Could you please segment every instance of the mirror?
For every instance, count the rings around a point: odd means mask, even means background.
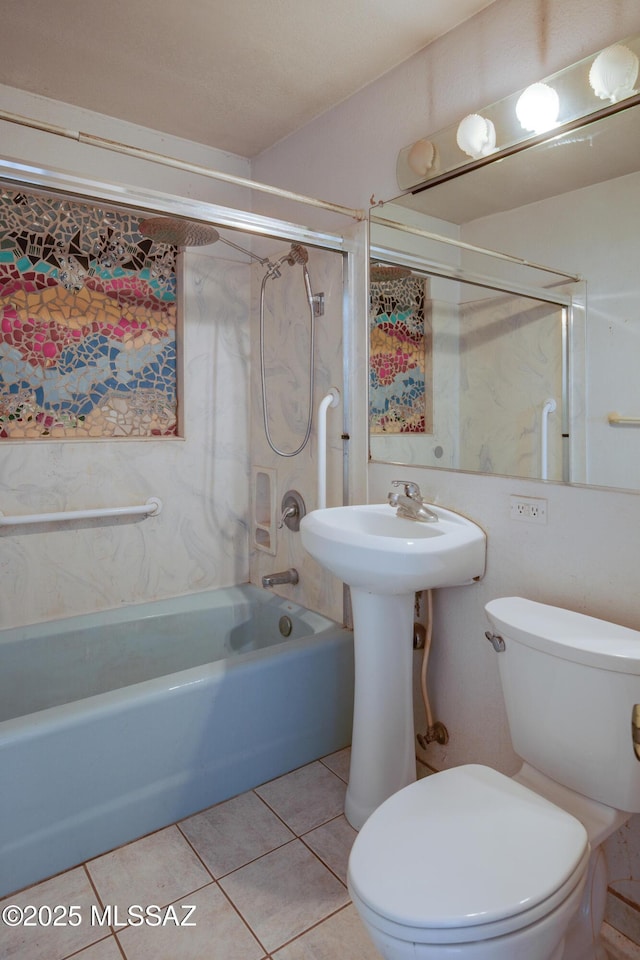
[[[375,408],[370,434],[370,456],[374,460],[640,490],[640,105],[618,105],[616,112],[494,160],[489,159],[374,208],[370,211],[372,275],[371,409]],[[417,319],[400,300],[387,298],[388,315],[380,309],[382,285],[418,282],[424,291],[422,314]],[[382,266],[402,267],[405,276],[383,278]],[[403,351],[407,337],[407,317],[418,341]],[[389,409],[396,403],[391,423],[381,423],[380,409]],[[409,391],[409,401],[390,384],[393,377]],[[386,368],[380,353],[397,361],[395,370]],[[422,427],[414,428],[420,419],[411,404],[426,412]],[[405,354],[422,358],[408,369]]]

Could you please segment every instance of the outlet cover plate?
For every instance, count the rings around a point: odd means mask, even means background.
[[[547,524],[547,500],[543,498],[532,498],[515,495],[510,495],[510,513],[511,519],[525,522],[543,524]]]

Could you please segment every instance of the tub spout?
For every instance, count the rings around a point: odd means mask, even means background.
[[[286,584],[297,584],[299,580],[298,572],[293,567],[285,571],[263,576],[262,579],[262,584],[264,588],[269,588],[277,585]]]

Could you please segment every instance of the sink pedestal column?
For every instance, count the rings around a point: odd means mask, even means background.
[[[370,814],[387,798],[416,779],[413,708],[413,643],[414,593],[406,595],[387,595],[371,593],[364,589],[350,587],[354,625],[355,669],[354,717],[349,780],[345,803],[345,816],[355,829],[360,829]]]

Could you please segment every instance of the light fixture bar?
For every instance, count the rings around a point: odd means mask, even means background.
[[[398,155],[396,169],[398,185],[402,191],[416,192],[583,125],[640,103],[640,93],[636,84],[640,59],[640,35],[635,35],[596,53],[495,103],[471,113],[456,123],[403,148]]]

